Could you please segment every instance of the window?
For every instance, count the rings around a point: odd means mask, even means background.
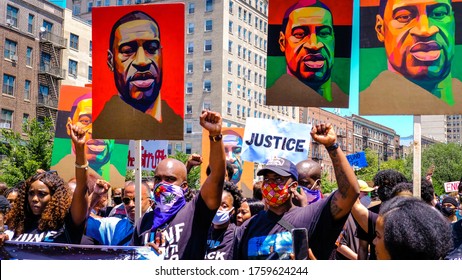
[[[170,155],[172,154],[172,145],[170,142],[168,145],[168,152],[167,150],[169,156]]]
[[[203,104],[203,109],[206,110],[211,110],[211,103],[207,101],[204,101]]]
[[[102,1],[100,0],[96,0],[96,6],[99,6],[97,7],[102,6]],[[140,0],[136,0],[138,4],[139,2],[140,4]]]
[[[89,46],[89,55],[91,58],[92,54],[92,42],[90,39]]]
[[[117,5],[119,6],[123,5],[123,0],[117,0]]]
[[[22,120],[23,124],[28,122],[29,118],[29,114],[25,113],[23,115],[23,122]]]
[[[227,103],[227,113],[228,115],[232,115],[232,103],[233,102],[229,101]]]
[[[73,60],[69,59],[69,63],[68,70],[69,76],[77,77],[77,70],[78,62]]]
[[[43,20],[43,25],[42,25],[45,29],[46,31],[51,33],[53,28],[53,23],[49,22],[45,20]]]
[[[210,72],[212,69],[212,61],[210,60],[205,60],[204,63],[204,72]]]
[[[213,10],[213,0],[205,0],[205,12],[212,12]]]
[[[241,70],[242,66],[238,64],[237,69],[237,76],[240,77],[241,77]]]
[[[31,47],[27,47],[26,52],[26,65],[28,66],[32,66],[32,53],[33,49]]]
[[[230,39],[228,42],[228,52],[232,53],[232,49],[233,43]]]
[[[92,66],[88,66],[88,80],[91,81],[92,81]]]
[[[188,63],[187,61],[187,73],[193,73],[193,62],[189,61]]]
[[[228,94],[232,94],[232,81],[228,81],[227,90]]]
[[[192,94],[193,92],[193,83],[191,82],[187,82],[186,85],[186,94]]]
[[[186,132],[187,134],[191,134],[192,132],[192,123],[188,122],[186,124]]]
[[[240,114],[241,110],[240,112],[241,108],[240,110],[241,107],[240,104],[237,104],[236,111],[237,118],[238,117],[242,116]]]
[[[104,6],[110,6],[110,0],[105,0],[105,1],[104,4],[105,2]]]
[[[192,152],[192,147],[191,143],[185,143],[185,153],[187,154],[191,154]]]
[[[34,31],[34,16],[33,14],[29,14],[28,19],[28,31],[29,33],[33,33]]]
[[[190,2],[189,4],[188,2],[188,14],[194,14],[195,10],[195,3]]]
[[[232,61],[230,60],[228,60],[228,72],[231,73],[232,73]]]
[[[193,34],[194,32],[194,23],[188,23],[187,35],[188,34]]]
[[[186,114],[192,114],[192,105],[188,103],[186,106]]]
[[[192,42],[188,42],[187,47],[187,52],[188,54],[192,54],[194,51],[194,43]]]
[[[237,84],[237,96],[239,97],[241,93],[241,85],[239,84]]]
[[[7,74],[4,74],[3,76],[3,80],[2,93],[5,94],[12,96],[14,96],[15,82],[15,77]]]
[[[87,12],[91,12],[92,11],[93,3],[94,2],[90,1],[87,3]]]
[[[213,27],[213,20],[209,19],[210,20],[205,20],[204,25],[204,30],[205,32],[209,32],[212,31]]]
[[[205,40],[204,43],[204,51],[207,52],[213,51],[212,50],[212,40]]]
[[[6,59],[10,59],[11,60],[16,56],[17,50],[17,43],[8,39],[5,39],[4,56]]]
[[[81,8],[80,4],[74,4],[72,8],[72,12],[73,10],[72,14],[75,16],[79,16],[81,13]]]
[[[19,9],[15,7],[8,5],[7,6],[7,15],[6,13],[7,24],[9,21],[9,25],[16,27],[18,27],[18,15]]]
[[[5,109],[3,109],[1,110],[0,123],[0,128],[12,128],[13,116],[13,111]]]
[[[229,33],[233,34],[233,21],[229,21]]]
[[[182,144],[180,143],[176,143],[175,146],[175,151],[182,151]]]
[[[211,81],[209,80],[205,80],[203,83],[203,87],[205,92],[210,92],[211,90]]]
[[[26,100],[30,100],[31,94],[31,81],[29,80],[25,80],[24,93],[24,99]]]
[[[49,99],[49,87],[45,85],[41,84],[39,86],[39,91],[38,102],[42,104],[48,104],[49,102],[48,97]]]
[[[40,62],[40,71],[44,71],[47,72],[51,70],[51,55],[47,53],[43,52],[41,53]]]
[[[77,50],[79,49],[79,36],[72,33],[70,33],[70,37],[69,44],[70,48]]]
[[[232,14],[233,14],[233,8],[234,4],[233,1],[229,1],[229,13]]]

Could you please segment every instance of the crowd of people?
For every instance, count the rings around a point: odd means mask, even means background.
[[[149,246],[155,254],[164,259],[247,260],[286,259],[356,260],[391,259],[462,259],[462,229],[460,194],[449,195],[441,199],[435,195],[430,178],[422,178],[421,198],[413,197],[413,186],[404,175],[394,170],[381,170],[374,176],[373,185],[358,180],[345,155],[337,143],[337,136],[331,124],[315,124],[310,133],[313,140],[325,147],[333,164],[338,189],[328,194],[322,192],[321,167],[316,161],[306,160],[296,164],[285,158],[272,158],[256,173],[262,179],[254,184],[252,197],[246,197],[232,180],[234,169],[227,164],[222,137],[222,118],[218,112],[204,111],[200,117],[200,124],[208,132],[210,140],[210,152],[207,169],[207,178],[198,190],[191,189],[187,182],[188,171],[202,164],[201,155],[192,155],[186,164],[169,157],[158,164],[153,179],[141,182],[141,198],[135,197],[135,182],[127,181],[124,186],[113,186],[108,182],[88,173],[88,162],[85,157],[85,131],[77,125],[68,124],[76,156],[74,179],[66,183],[55,171],[41,170],[26,180],[10,187],[0,183],[0,220],[2,228],[0,244],[8,240],[26,242],[49,242],[75,244],[121,246]],[[142,217],[135,220],[135,202],[139,198],[141,202]],[[299,240],[294,231],[306,232],[306,239]],[[292,244],[307,244],[299,248]],[[377,198],[372,198],[371,193],[377,193]],[[306,248],[306,252],[299,252],[300,248]]]

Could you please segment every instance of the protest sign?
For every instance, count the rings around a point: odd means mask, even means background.
[[[163,159],[167,158],[168,150],[168,140],[148,140],[146,141],[142,141],[141,154],[141,160],[142,170],[149,171],[154,171],[156,168],[158,163]],[[135,169],[134,162],[135,164],[135,145],[134,141],[130,141],[129,145],[129,149],[127,165],[127,169]]]

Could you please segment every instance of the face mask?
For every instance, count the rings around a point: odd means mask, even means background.
[[[308,204],[311,204],[317,201],[321,198],[321,194],[320,190],[311,190],[305,187],[302,187],[302,188],[305,193],[307,197],[307,200]]]
[[[165,182],[161,182],[156,185],[154,189],[154,199],[156,204],[156,208],[154,210],[154,216],[152,230],[156,229],[160,226],[164,224],[169,222],[186,203],[183,190],[181,187],[173,184],[169,184]]]
[[[369,206],[370,202],[371,204],[371,197],[367,195],[365,196],[360,199],[360,203],[364,206],[366,207]]]
[[[230,216],[229,214],[234,208],[234,207],[227,211],[218,209],[214,218],[213,219],[212,223],[215,225],[222,225],[226,223],[230,220]]]
[[[456,209],[455,208],[447,207],[442,207],[441,211],[444,216],[449,217],[455,214]]]
[[[113,199],[115,205],[118,205],[122,203],[122,197],[120,196],[114,196]]]
[[[264,199],[268,206],[277,207],[283,204],[289,199],[290,195],[289,191],[289,187],[284,184],[279,185],[275,183],[265,183],[262,188],[262,194]]]

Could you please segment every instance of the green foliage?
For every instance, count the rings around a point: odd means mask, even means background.
[[[34,174],[37,169],[49,170],[50,167],[54,132],[52,119],[46,118],[43,123],[39,122],[35,119],[27,121],[23,125],[24,138],[21,137],[21,134],[8,129],[1,129],[2,140],[0,143],[0,154],[4,154],[6,157],[0,164],[0,181],[5,181],[9,187],[13,186],[20,181],[26,179]]]
[[[367,182],[372,181],[374,176],[378,171],[378,156],[377,152],[374,151],[369,148],[368,148],[364,151],[366,155],[366,160],[368,164],[368,166],[359,170],[355,172],[358,178]]]
[[[321,179],[322,193],[330,193],[337,189],[338,187],[336,182],[331,182],[328,177],[330,177],[329,176],[328,172],[323,172],[321,176]]]
[[[435,191],[438,195],[445,193],[444,188],[444,182],[459,181],[462,176],[462,147],[455,143],[450,143],[446,144],[442,143],[438,143],[427,147],[422,151],[421,168],[422,176],[425,176],[428,169],[433,165],[435,166],[432,178],[433,184]],[[408,162],[407,167],[412,175],[413,165],[413,156],[412,154],[408,156]]]
[[[199,189],[200,187],[200,178],[201,166],[196,166],[198,167],[193,167],[190,171],[187,176],[187,182],[189,187],[193,189]],[[182,162],[186,165],[187,162],[190,155],[185,153],[181,151],[176,150],[174,155],[169,156],[170,158],[174,158]]]

